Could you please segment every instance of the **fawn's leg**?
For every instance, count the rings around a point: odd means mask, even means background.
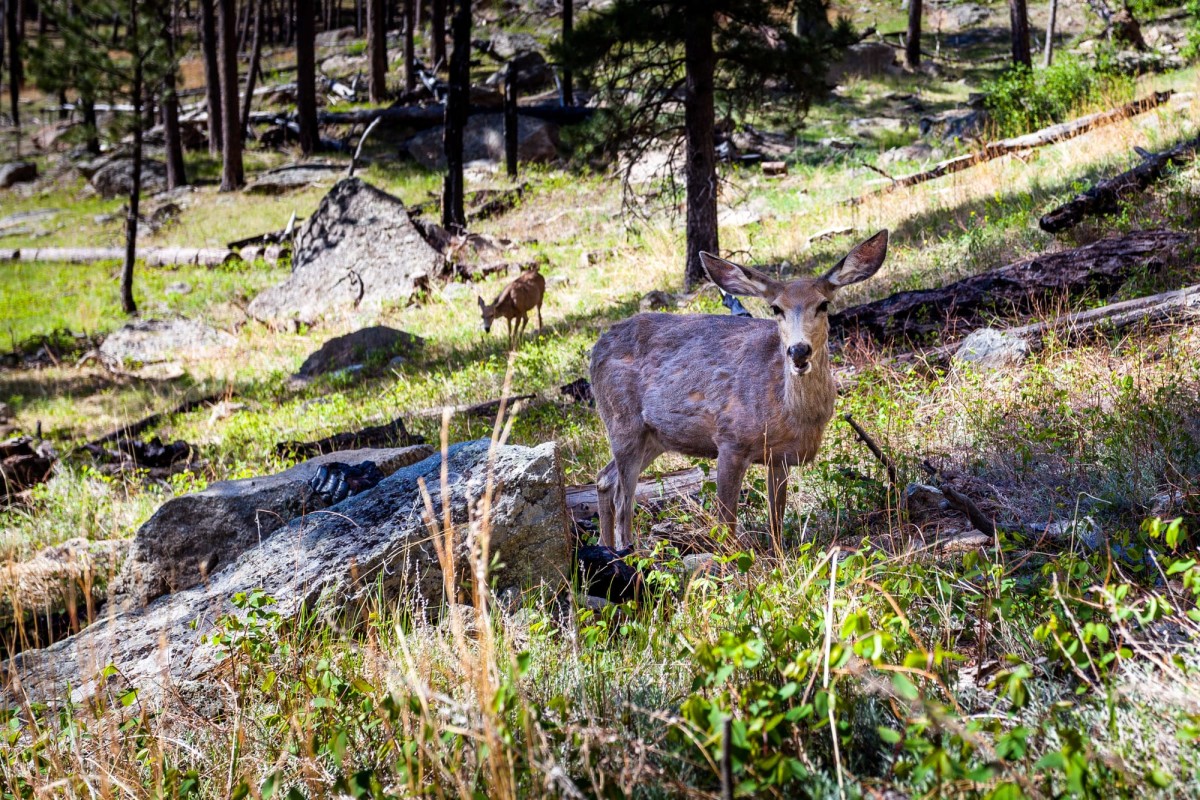
[[[783,526],[787,494],[787,485],[790,474],[790,468],[783,460],[771,460],[768,465],[768,499],[769,525],[772,541],[777,544],[782,541]]]
[[[538,328],[538,332],[540,335],[543,331],[543,324],[541,311],[542,303],[539,301],[536,307],[537,312]]]
[[[737,508],[740,489],[749,462],[745,456],[732,450],[719,450],[717,468],[718,522],[726,528],[731,538],[737,538]]]

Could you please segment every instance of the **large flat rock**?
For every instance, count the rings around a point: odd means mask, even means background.
[[[316,212],[307,221],[298,234],[291,277],[259,294],[247,309],[257,320],[275,325],[298,322],[311,325],[321,319],[378,311],[388,306],[405,306],[416,292],[442,271],[444,258],[425,241],[400,200],[354,177],[340,180],[322,200]]]
[[[362,604],[380,597],[386,604],[401,598],[417,604],[414,608],[439,608],[445,599],[442,570],[430,530],[425,523],[425,506],[418,480],[430,487],[435,520],[444,518],[440,454],[395,472],[369,492],[354,496],[322,513],[300,517],[211,576],[206,583],[159,599],[148,607],[117,614],[43,650],[28,650],[9,660],[0,676],[0,706],[25,701],[51,702],[68,696],[76,703],[119,695],[129,688],[137,689],[138,709],[155,708],[167,693],[203,698],[215,689],[207,683],[221,653],[208,641],[216,619],[227,614],[243,614],[230,601],[235,593],[260,589],[277,602],[271,607],[287,619],[312,606],[328,613],[352,613]],[[455,584],[464,589],[470,584],[470,554],[485,523],[490,533],[489,559],[502,563],[489,577],[497,589],[563,586],[570,571],[569,531],[559,457],[554,442],[535,447],[501,446],[490,460],[488,441],[476,441],[453,446],[447,455],[448,501],[458,566]],[[496,486],[486,521],[480,508],[490,474]],[[117,669],[112,678],[101,677],[109,663]]]
[[[356,464],[372,460],[386,475],[430,456],[433,451],[429,446],[348,450],[321,455],[273,475],[214,483],[202,491],[176,497],[168,501],[137,531],[131,552],[109,591],[114,607],[124,610],[144,606],[162,595],[194,587],[296,518],[324,507],[309,483],[321,465],[332,462]]]
[[[484,162],[501,163],[505,157],[504,114],[477,114],[470,117],[464,131],[463,156],[465,162]],[[557,157],[558,129],[552,122],[518,114],[518,160],[523,163],[552,161]],[[446,163],[443,140],[445,127],[437,126],[415,136],[407,143],[407,149],[414,159],[427,168],[435,170],[445,169]]]

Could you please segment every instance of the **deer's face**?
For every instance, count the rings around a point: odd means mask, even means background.
[[[771,306],[771,310],[779,326],[779,338],[787,364],[793,375],[806,375],[812,368],[811,359],[814,353],[827,346],[829,328],[827,312],[832,293],[819,279],[801,279],[782,284],[778,293],[773,297],[766,297]]]
[[[857,246],[824,275],[816,278],[803,278],[786,282],[777,280],[756,269],[724,260],[706,253],[701,253],[701,259],[713,282],[730,294],[759,297],[769,303],[779,326],[781,352],[790,374],[801,377],[811,371],[813,355],[828,346],[828,305],[840,287],[870,278],[881,267],[887,251],[888,232],[884,230]]]
[[[478,304],[480,308],[482,319],[482,326],[485,333],[490,333],[490,329],[495,318],[495,304],[486,304],[482,298],[477,298]]]

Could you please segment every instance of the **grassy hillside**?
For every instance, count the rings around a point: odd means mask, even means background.
[[[1190,323],[1087,338],[1053,337],[1021,364],[993,371],[889,361],[887,349],[861,341],[837,354],[838,366],[852,367],[817,461],[793,474],[783,541],[766,542],[765,471],[750,470],[740,520],[766,546],[754,556],[712,539],[714,496],[658,516],[638,510],[643,562],[659,568],[648,603],[593,607],[580,595],[555,602],[536,597],[485,612],[459,605],[435,620],[380,602],[355,621],[280,618],[261,595],[235,599],[245,616],[225,618],[217,634],[229,654],[217,689],[152,711],[127,694],[107,698],[115,713],[71,706],[0,711],[0,796],[270,797],[627,797],[719,797],[722,758],[729,757],[737,797],[1194,797],[1200,794],[1200,570],[1196,558],[1200,457],[1200,332]],[[513,243],[493,260],[541,260],[548,283],[544,331],[510,357],[503,336],[482,334],[475,294],[492,299],[505,280],[440,285],[405,308],[299,331],[272,331],[246,317],[245,303],[287,274],[287,264],[139,269],[135,290],[144,316],[187,315],[234,334],[236,343],[218,357],[186,362],[184,377],[159,382],[109,373],[61,333],[107,334],[120,326],[116,265],[0,262],[0,332],[13,350],[32,350],[47,336],[65,358],[36,369],[0,369],[0,396],[26,432],[39,428],[61,453],[120,425],[208,394],[227,401],[164,419],[151,433],[195,444],[204,467],[166,481],[104,476],[82,459],[67,459],[28,502],[0,510],[0,558],[15,562],[71,537],[126,538],[166,499],[218,480],[266,474],[290,465],[274,447],[397,418],[432,442],[491,437],[494,421],[417,413],[516,393],[538,395],[515,415],[508,442],[558,441],[568,484],[590,483],[610,453],[596,414],[561,397],[557,387],[586,374],[590,346],[649,291],[681,289],[682,220],[669,204],[627,209],[615,176],[575,162],[522,169],[528,188],[517,208],[480,224],[478,231]],[[919,138],[915,120],[862,137],[854,120],[901,115],[902,96],[916,94],[929,110],[952,108],[998,73],[999,65],[974,63],[1007,47],[993,39],[984,52],[948,50],[935,75],[851,79],[807,116],[785,178],[765,178],[757,168],[723,167],[721,247],[735,258],[797,276],[826,268],[877,228],[892,229],[891,251],[880,275],[839,295],[838,308],[979,273],[1020,258],[1139,228],[1195,231],[1200,220],[1200,167],[1184,167],[1112,216],[1055,239],[1037,229],[1037,217],[1097,179],[1135,164],[1134,146],[1154,151],[1197,133],[1196,68],[1133,79],[1116,93],[1174,89],[1179,96],[1155,110],[1080,137],[852,205],[843,202],[879,187],[920,164],[879,158]],[[203,185],[184,197],[179,215],[144,244],[210,246],[275,228],[314,211],[325,187],[265,199]],[[975,487],[1000,527],[991,544],[954,552],[917,528],[899,507],[905,485],[926,480],[926,458]],[[82,181],[68,176],[37,194],[4,196],[4,212],[59,208],[40,233],[0,238],[0,247],[119,243],[121,202],[83,197]],[[322,342],[373,321],[424,336],[427,346],[411,359],[294,388],[287,379]],[[1117,291],[994,320],[997,327],[1200,282],[1199,253],[1191,247]],[[402,162],[376,159],[363,178],[415,205],[439,189],[438,176]],[[713,549],[720,568],[694,578],[662,531]],[[840,417],[852,413],[898,462],[897,487]],[[886,33],[903,25],[896,7],[845,10]],[[680,310],[725,313],[711,288]],[[467,189],[507,187],[501,176],[472,174]],[[1062,14],[1081,36],[1088,20],[1074,4]],[[1090,112],[1122,98],[1103,94],[1072,110]],[[284,161],[274,153],[253,156],[252,170]],[[833,149],[827,139],[854,138],[855,150]],[[690,465],[670,454],[653,471]],[[948,157],[971,146],[938,143]]]

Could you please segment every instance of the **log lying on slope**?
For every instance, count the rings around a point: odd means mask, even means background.
[[[365,109],[343,112],[324,112],[317,115],[320,124],[365,124],[378,119],[415,128],[427,128],[443,124],[445,120],[445,107],[440,102],[427,105]],[[562,125],[584,122],[593,115],[595,109],[583,107],[564,107],[553,103],[533,106],[520,106],[517,114],[536,118]],[[496,113],[497,109],[481,106],[472,106],[469,111],[470,115]]]
[[[1114,213],[1118,211],[1122,200],[1131,195],[1142,191],[1162,177],[1170,166],[1187,163],[1195,159],[1200,146],[1200,136],[1181,143],[1170,149],[1149,155],[1137,166],[1101,182],[1040,218],[1039,225],[1047,233],[1057,233],[1072,228],[1086,217]]]
[[[1099,112],[1066,122],[1058,124],[1024,135],[985,144],[980,150],[940,162],[927,170],[894,179],[890,184],[847,201],[851,205],[858,204],[871,197],[892,192],[897,189],[915,185],[966,169],[1011,153],[1019,152],[1068,140],[1100,127],[1146,112],[1168,101],[1172,95],[1171,91],[1159,92],[1108,111]]]
[[[987,316],[1027,312],[1041,302],[1090,291],[1106,296],[1119,286],[1132,272],[1166,256],[1171,249],[1191,239],[1188,234],[1163,230],[1139,231],[1080,247],[1036,256],[934,289],[901,292],[883,299],[844,310],[830,317],[831,332],[842,339],[859,333],[881,341],[909,341],[915,343],[977,327]]]
[[[88,263],[110,260],[122,260],[126,254],[123,248],[106,248],[100,247],[84,248],[26,247],[0,250],[0,260],[25,261],[49,261],[71,263]],[[146,266],[179,266],[183,265],[218,266],[241,260],[238,254],[226,249],[212,248],[167,247],[163,248],[142,248],[137,251],[137,256]]]
[[[386,447],[406,447],[425,443],[425,438],[409,433],[402,419],[398,417],[390,422],[376,426],[370,426],[358,431],[338,433],[318,440],[309,442],[289,441],[281,442],[276,445],[276,453],[280,455],[307,458],[343,450]]]

